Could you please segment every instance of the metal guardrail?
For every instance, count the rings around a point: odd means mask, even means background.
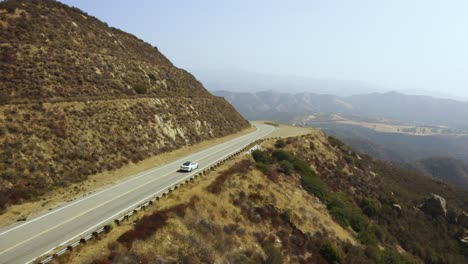
[[[178,188],[194,180],[198,177],[200,177],[215,169],[223,164],[228,161],[246,152],[249,153],[252,147],[252,145],[256,145],[268,140],[277,139],[281,137],[273,137],[267,138],[259,139],[251,143],[239,150],[235,152],[230,154],[226,157],[221,160],[210,165],[210,166],[186,179],[186,177],[180,181],[169,187],[163,192],[157,195],[155,195],[147,201],[142,204],[137,206],[133,209],[123,213],[124,214],[112,222],[118,225],[127,219],[139,211],[151,205],[162,198]],[[53,260],[53,258],[60,256],[68,252],[73,250],[73,248],[85,243],[93,238],[95,238],[102,233],[110,230],[109,224],[103,226],[91,233],[79,239],[73,243],[65,247],[53,254],[48,256],[39,262],[41,264],[46,264]],[[37,258],[40,259],[41,257]]]

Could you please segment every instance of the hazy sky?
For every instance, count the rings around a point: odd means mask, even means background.
[[[63,3],[75,6],[113,26],[133,34],[159,48],[176,66],[187,69],[229,69],[270,74],[306,76],[323,79],[357,80],[373,83],[396,90],[425,90],[468,97],[468,0],[340,0],[304,0],[300,1],[252,0],[235,0],[231,1],[215,0],[144,0],[136,1],[120,0],[104,1],[67,0]]]

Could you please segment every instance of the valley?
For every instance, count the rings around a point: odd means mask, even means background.
[[[253,93],[239,93],[223,91],[218,91],[214,94],[222,95],[240,111],[244,116],[251,118],[270,119],[274,121],[287,123],[305,127],[319,128],[329,134],[342,140],[358,151],[376,158],[396,163],[401,166],[436,179],[468,189],[468,180],[466,176],[468,171],[468,136],[466,128],[462,124],[452,126],[446,125],[460,122],[458,115],[468,109],[468,103],[450,100],[394,93],[374,94],[344,97],[306,93],[292,94],[269,91]],[[432,111],[437,108],[441,111],[436,115],[423,111],[427,108]],[[403,119],[405,110],[409,114]],[[393,106],[395,111],[390,111]],[[456,113],[457,117],[452,114]]]
[[[319,127],[323,126],[325,129],[328,125],[339,124],[362,127],[383,133],[397,133],[418,136],[432,136],[436,135],[459,136],[468,136],[468,131],[460,129],[449,128],[442,126],[423,126],[404,124],[397,121],[388,120],[381,118],[367,118],[358,116],[334,114],[329,114],[319,113],[317,114],[303,117],[294,121],[293,125]]]

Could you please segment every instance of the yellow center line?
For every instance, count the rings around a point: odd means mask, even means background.
[[[92,211],[109,203],[138,189],[145,187],[149,184],[154,182],[165,178],[170,175],[174,173],[175,172],[171,172],[159,177],[154,179],[141,185],[138,187],[130,190],[117,196],[112,199],[106,201],[106,202],[94,207],[63,222],[58,225],[55,226],[45,230],[15,245],[0,252],[0,255],[17,247],[38,237],[57,228],[78,218]],[[242,142],[238,142],[221,149],[218,151],[210,154],[202,159],[206,159],[214,155],[218,154],[218,152],[224,150],[233,146],[234,145],[239,144]]]

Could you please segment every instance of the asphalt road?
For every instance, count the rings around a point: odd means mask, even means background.
[[[271,133],[276,128],[263,124],[256,124],[257,130],[248,134],[190,155],[166,165],[137,174],[122,182],[110,186],[103,190],[89,195],[72,202],[62,204],[60,207],[36,216],[24,222],[20,222],[0,230],[0,263],[26,263],[34,261],[38,257],[48,254],[57,247],[61,245],[67,245],[94,231],[105,224],[110,222],[154,196],[164,192],[176,183],[185,179],[237,151],[250,143]],[[200,168],[190,173],[184,173],[176,171],[186,159],[200,163]]]

